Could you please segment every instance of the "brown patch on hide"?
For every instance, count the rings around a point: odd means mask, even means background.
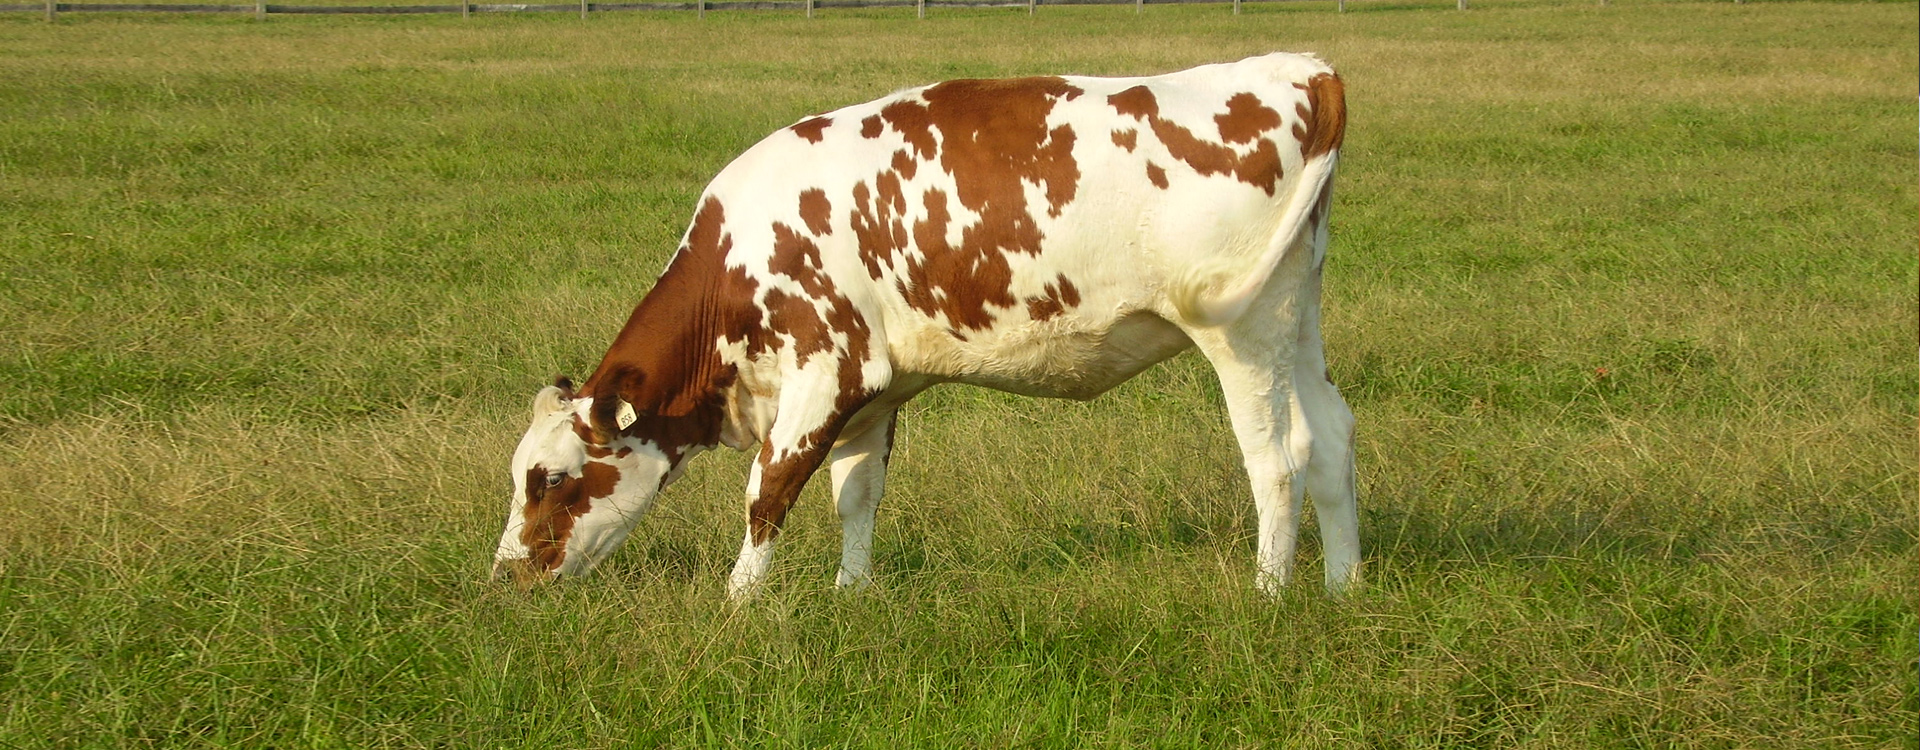
[[[827,323],[831,329],[842,333],[846,341],[844,350],[838,364],[838,383],[840,392],[836,400],[836,408],[845,410],[856,400],[861,401],[873,395],[863,387],[863,367],[871,358],[871,330],[866,320],[843,298],[838,298],[828,310]]]
[[[903,149],[895,152],[892,158],[891,165],[894,171],[904,180],[911,180],[917,172],[918,163]]]
[[[779,349],[781,343],[773,334],[786,335],[792,339],[794,360],[803,364],[812,354],[833,348],[830,330],[809,298],[791,295],[776,289],[768,291],[762,303],[767,312],[764,333],[749,338],[749,354],[755,356]]]
[[[549,469],[540,465],[530,468],[524,479],[526,498],[522,511],[525,520],[519,540],[529,549],[529,562],[539,571],[551,571],[557,569],[565,559],[567,541],[570,537],[576,520],[591,510],[593,500],[610,496],[620,477],[619,469],[608,464],[590,461],[582,465],[582,477],[563,476],[557,486],[546,486]]]
[[[1133,152],[1137,145],[1138,131],[1131,129],[1112,131],[1111,135],[1113,143],[1129,152]]]
[[[1109,106],[1113,107],[1118,114],[1144,120],[1158,114],[1157,99],[1145,85],[1139,85],[1108,96]]]
[[[931,121],[927,107],[917,102],[909,100],[902,100],[889,105],[882,109],[881,116],[885,121],[901,134],[906,143],[915,150],[919,159],[928,160],[933,158],[937,148],[935,139],[931,129]]]
[[[1057,99],[1076,97],[1081,90],[1056,77],[985,81],[963,80],[939,84],[924,91],[931,122],[942,133],[941,165],[955,178],[957,197],[964,206],[982,215],[981,227],[1002,235],[999,248],[1035,253],[1038,249],[1021,243],[1013,237],[1024,234],[1016,225],[1031,221],[1021,181],[1042,185],[1049,204],[1049,215],[1057,216],[1061,208],[1075,197],[1080,173],[1071,153],[1076,137],[1069,125],[1047,129],[1046,121]]]
[[[824,191],[815,187],[799,193],[799,215],[809,231],[816,236],[827,236],[831,234],[831,204]]]
[[[1244,92],[1233,95],[1227,102],[1228,112],[1214,117],[1221,139],[1227,143],[1242,144],[1250,143],[1263,134],[1278,127],[1282,123],[1279,113],[1267,107],[1253,93]]]
[[[778,347],[781,343],[775,334],[789,336],[793,342],[795,361],[804,364],[808,357],[820,352],[836,351],[845,391],[848,372],[853,372],[852,388],[859,387],[858,368],[869,357],[870,327],[845,295],[840,294],[822,268],[820,250],[811,240],[783,224],[775,223],[772,227],[775,239],[769,271],[791,279],[800,286],[804,296],[795,296],[776,289],[768,291],[762,302],[766,314],[762,328],[747,337],[749,355],[759,356]],[[845,340],[844,346],[834,344],[832,333],[841,333]]]
[[[1165,170],[1157,165],[1150,162],[1146,166],[1146,171],[1149,181],[1157,187],[1164,190],[1170,186]]]
[[[1160,116],[1157,99],[1150,89],[1141,84],[1108,97],[1108,102],[1120,115],[1132,117],[1146,123],[1170,154],[1203,176],[1221,174],[1262,189],[1270,196],[1274,193],[1282,174],[1277,148],[1271,139],[1260,139],[1249,152],[1242,154],[1229,146],[1204,140],[1186,128]],[[1229,127],[1235,135],[1241,135],[1244,129],[1237,123]],[[1244,115],[1251,122],[1259,116],[1255,113]],[[1233,113],[1230,103],[1229,116]]]
[[[803,363],[813,354],[837,349],[831,334],[838,331],[846,337],[846,344],[839,352],[843,370],[848,360],[857,364],[865,361],[868,354],[869,327],[848,298],[838,292],[821,267],[819,248],[809,239],[781,223],[773,224],[775,238],[774,253],[769,265],[769,271],[790,278],[801,287],[804,296],[795,296],[775,289],[768,292],[761,303],[766,313],[763,329],[748,336],[748,353],[755,356],[776,349],[781,343],[771,334],[781,334],[792,338],[796,362]],[[818,302],[825,302],[823,316]]]
[[[856,241],[857,253],[872,279],[878,280],[883,277],[886,268],[891,267],[891,258],[907,246],[908,236],[904,221],[906,206],[904,196],[897,188],[897,179],[888,183],[894,187],[875,202],[873,193],[865,182],[856,183],[852,191],[853,208],[850,213],[850,225]]]
[[[576,414],[570,421],[570,428],[574,435],[584,443],[584,452],[590,458],[602,459],[611,458],[623,458],[632,453],[631,448],[623,445],[616,449],[595,442],[598,438],[589,424]]]
[[[614,465],[598,461],[589,461],[582,465],[582,476],[577,480],[580,486],[579,493],[582,499],[586,501],[608,497],[612,494],[621,477],[621,471]]]
[[[948,242],[948,226],[952,219],[946,193],[935,188],[923,194],[924,218],[913,225],[913,243],[924,255],[923,261],[908,260],[904,277],[896,281],[897,288],[909,305],[929,315],[944,313],[955,337],[965,338],[959,329],[985,330],[995,319],[988,305],[1009,308],[1017,302],[1010,290],[1012,271],[1004,255],[967,252],[963,234],[962,246],[956,247]]]
[[[1048,216],[1057,216],[1077,195],[1080,172],[1071,152],[1077,137],[1070,126],[1048,127],[1047,120],[1056,102],[1082,93],[1059,77],[1004,80],[960,80],[938,84],[919,93],[924,102],[903,99],[884,108],[881,115],[904,139],[914,159],[894,158],[892,168],[874,177],[880,200],[876,204],[856,185],[856,224],[866,227],[861,258],[876,281],[893,267],[900,292],[909,304],[927,316],[944,315],[951,329],[985,329],[993,324],[993,308],[1009,308],[1018,303],[1008,288],[1012,275],[1008,253],[1039,254],[1044,237],[1038,227],[1037,206],[1028,205],[1027,184],[1040,187]],[[921,194],[928,213],[913,225],[912,239],[920,257],[907,256],[904,238],[893,223],[906,214],[906,200],[894,198],[900,175],[913,176],[912,160],[935,163],[954,180],[951,194],[937,188]],[[959,242],[949,242],[948,231],[954,214],[947,200],[955,199],[979,220],[959,228]]]
[[[906,200],[900,176],[893,172],[883,172],[876,175],[875,182],[877,198],[883,205],[899,208],[906,206]],[[904,217],[895,217],[891,220],[898,223],[904,223]]]
[[[1027,303],[1029,317],[1036,321],[1046,321],[1063,313],[1066,309],[1077,307],[1081,300],[1078,290],[1063,274],[1058,274],[1054,282],[1049,283],[1043,287],[1043,296],[1029,299]]]
[[[794,133],[811,143],[820,143],[824,138],[823,130],[833,122],[830,118],[822,116],[816,116],[789,127]]]
[[[768,261],[768,271],[793,279],[809,296],[820,297],[832,294],[830,283],[822,272],[822,259],[819,247],[813,240],[783,223],[775,222],[772,226],[773,240],[773,252]]]
[[[862,127],[860,132],[862,137],[868,139],[876,139],[882,134],[884,126],[881,119],[877,114],[863,119],[861,123]]]

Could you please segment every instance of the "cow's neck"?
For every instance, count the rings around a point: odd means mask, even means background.
[[[735,333],[741,312],[737,299],[730,294],[725,266],[683,251],[634,311],[582,391],[597,398],[615,394],[631,403],[639,413],[677,422],[671,430],[710,447],[717,437],[724,408],[723,392],[734,380],[734,366],[724,361],[715,343]]]

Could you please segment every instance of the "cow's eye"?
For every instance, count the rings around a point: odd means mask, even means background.
[[[558,487],[564,479],[564,475],[556,473],[547,475],[545,482],[545,486],[548,488]]]

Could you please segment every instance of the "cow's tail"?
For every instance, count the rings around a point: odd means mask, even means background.
[[[1237,320],[1257,298],[1286,254],[1293,248],[1312,239],[1316,223],[1325,221],[1331,196],[1331,185],[1345,126],[1344,99],[1339,77],[1329,73],[1316,76],[1309,83],[1308,94],[1311,108],[1302,145],[1307,158],[1291,191],[1286,197],[1277,230],[1257,258],[1229,257],[1196,264],[1178,275],[1169,286],[1169,298],[1180,317],[1189,324],[1202,327],[1226,326]]]

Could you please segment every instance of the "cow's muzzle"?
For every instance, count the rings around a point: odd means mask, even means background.
[[[535,566],[529,558],[496,560],[489,580],[496,582],[511,580],[519,590],[526,591],[538,586],[560,580],[559,571],[545,569]]]

